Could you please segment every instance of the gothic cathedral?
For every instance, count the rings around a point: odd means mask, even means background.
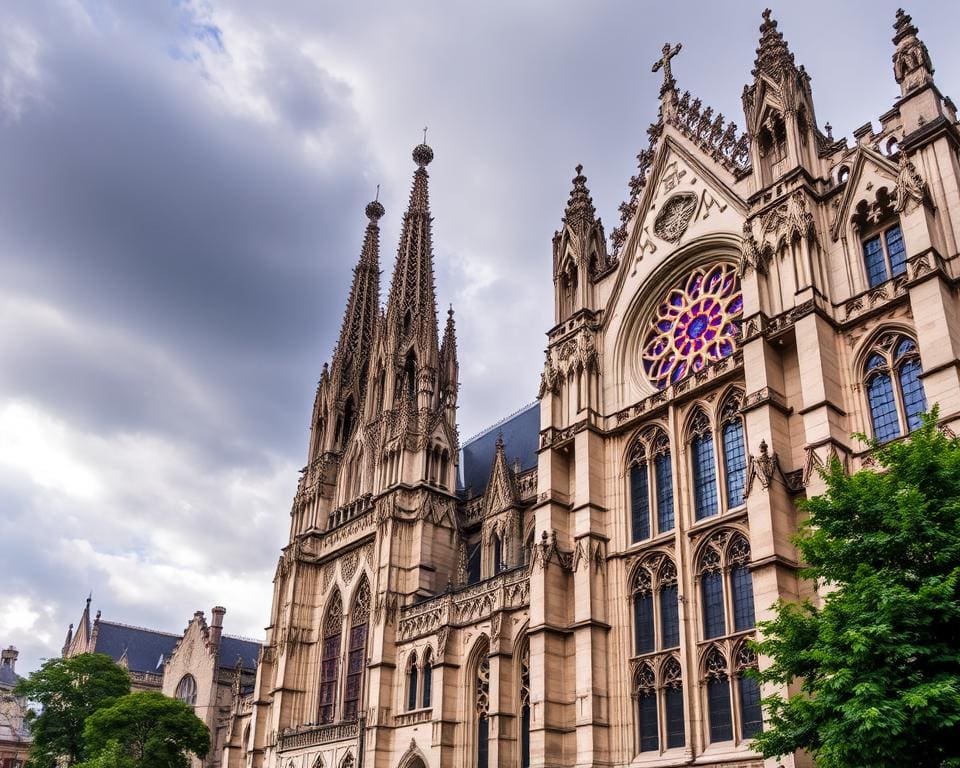
[[[759,663],[747,643],[776,600],[818,596],[797,574],[795,501],[823,491],[818,469],[835,456],[853,471],[871,462],[861,431],[883,441],[905,438],[935,403],[946,430],[960,423],[960,261],[960,136],[954,103],[936,86],[931,58],[908,14],[897,12],[892,69],[901,97],[878,118],[839,140],[817,122],[809,76],[765,10],[751,83],[743,88],[744,131],[676,85],[671,66],[680,46],[666,46],[654,69],[662,79],[659,115],[608,240],[579,166],[552,250],[556,324],[550,328],[538,402],[463,445],[457,432],[458,352],[452,309],[441,332],[435,297],[427,168],[434,153],[425,143],[415,148],[413,181],[385,308],[380,306],[379,203],[372,203],[337,346],[316,390],[307,458],[292,507],[289,539],[275,573],[272,613],[253,694],[236,712],[222,763],[228,768],[477,768],[543,766],[761,766],[749,742],[764,725],[758,685],[743,672]],[[793,754],[781,765],[805,765],[809,758]]]

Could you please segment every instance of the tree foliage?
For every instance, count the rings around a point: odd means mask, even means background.
[[[908,440],[881,447],[873,443],[878,468],[847,475],[836,459],[824,472],[828,492],[804,503],[810,519],[796,540],[806,566],[803,575],[826,587],[822,605],[779,602],[775,619],[759,624],[763,637],[757,648],[773,662],[758,678],[779,685],[799,683],[799,690],[789,697],[775,695],[765,700],[770,723],[754,744],[766,757],[785,755],[797,749],[811,750],[821,768],[883,768],[960,766],[960,440],[943,435],[936,427],[936,410]]]
[[[185,703],[156,692],[139,692],[126,695],[108,707],[98,710],[87,719],[83,734],[87,750],[93,762],[102,761],[92,768],[189,768],[188,754],[192,753],[200,758],[205,757],[210,747],[210,736],[206,726]]]
[[[50,659],[17,686],[16,693],[42,706],[41,712],[28,714],[33,737],[29,761],[33,768],[55,768],[61,758],[69,765],[79,761],[83,755],[83,729],[86,718],[100,708],[111,704],[130,690],[129,674],[104,654],[89,653],[67,658]]]

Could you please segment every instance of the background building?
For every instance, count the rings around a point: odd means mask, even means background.
[[[211,609],[212,620],[209,626],[202,611],[195,612],[183,633],[179,635],[103,620],[99,611],[90,621],[90,598],[88,598],[75,633],[71,624],[63,649],[64,658],[88,652],[104,653],[129,671],[133,691],[155,690],[188,703],[211,732],[211,750],[204,761],[194,759],[197,768],[218,768],[229,740],[232,725],[243,728],[244,713],[249,713],[256,668],[261,646],[257,641],[223,634],[223,619],[227,609],[218,606]]]
[[[746,643],[777,599],[811,596],[797,576],[795,501],[824,490],[816,469],[835,456],[853,471],[869,462],[867,447],[850,436],[862,431],[884,441],[902,438],[918,425],[919,414],[937,402],[946,429],[960,414],[960,308],[955,297],[960,217],[955,105],[934,84],[931,59],[908,15],[897,12],[892,72],[901,95],[878,119],[855,131],[852,146],[817,121],[809,77],[765,11],[753,74],[743,91],[744,132],[675,84],[671,66],[681,47],[666,45],[653,70],[661,73],[660,110],[609,243],[579,166],[552,251],[556,323],[549,331],[538,409],[523,411],[461,448],[456,426],[458,355],[452,309],[440,333],[434,292],[427,168],[434,152],[421,144],[386,306],[379,307],[379,203],[373,203],[338,343],[318,385],[307,457],[291,511],[290,539],[276,567],[273,608],[252,705],[252,727],[235,757],[256,768],[578,765],[760,765],[749,740],[762,726],[759,689],[743,672],[759,663]]]
[[[13,691],[20,679],[16,673],[17,649],[11,646],[0,652],[0,768],[22,768],[26,761],[32,741],[29,729],[25,721],[27,710],[27,702],[25,698],[14,695]]]

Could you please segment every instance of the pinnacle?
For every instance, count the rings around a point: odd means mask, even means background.
[[[778,22],[772,18],[772,11],[768,8],[762,12],[763,21],[759,28],[761,34],[759,46],[756,50],[755,68],[752,73],[756,78],[761,72],[770,75],[778,75],[785,69],[795,66],[794,58],[781,32],[777,30]]]
[[[895,22],[893,26],[895,33],[893,40],[895,44],[900,42],[904,38],[910,35],[918,35],[918,28],[912,22],[912,17],[901,8],[897,9],[895,17]]]
[[[572,180],[573,185],[565,211],[564,220],[568,225],[575,225],[594,221],[596,213],[589,190],[586,184],[587,179],[582,173],[583,167],[581,163],[575,167],[576,175]]]

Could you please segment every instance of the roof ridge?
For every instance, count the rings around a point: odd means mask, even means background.
[[[151,628],[114,621],[106,620],[101,619],[99,623],[101,626],[107,624],[125,628],[148,632],[155,634],[178,638],[182,637],[182,633],[173,633],[160,630],[151,629]]]
[[[224,633],[223,637],[241,641],[255,643],[261,645],[263,645],[265,641],[243,636]]]
[[[498,427],[501,426],[521,413],[530,409],[538,404],[539,400],[534,400],[502,418],[490,426],[483,429],[469,438],[463,441],[462,445],[466,445],[488,434]]]

